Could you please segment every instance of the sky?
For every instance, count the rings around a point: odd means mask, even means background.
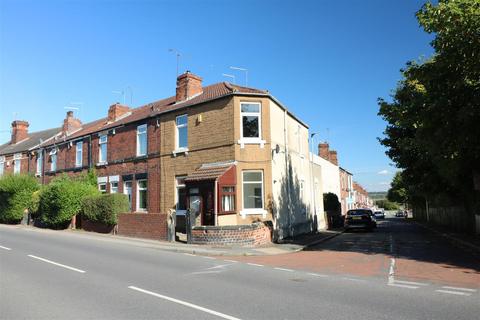
[[[204,85],[234,80],[221,74],[235,75],[236,84],[245,85],[245,72],[230,69],[231,65],[248,69],[248,86],[268,90],[294,114],[309,125],[311,133],[316,133],[312,146],[326,140],[332,149],[337,150],[340,165],[354,174],[354,178],[369,191],[386,191],[396,169],[378,141],[386,125],[378,115],[378,97],[389,98],[401,77],[400,70],[407,61],[431,55],[433,51],[429,44],[432,38],[419,27],[415,14],[425,2],[416,0],[274,1],[48,1],[0,0],[0,143],[9,142],[11,122],[16,119],[30,121],[30,132],[60,126],[68,108],[72,108],[84,123],[106,116],[108,107],[115,102],[125,102],[134,107],[174,95],[176,76],[176,54],[168,49],[180,51],[179,71],[189,70],[202,77]]]

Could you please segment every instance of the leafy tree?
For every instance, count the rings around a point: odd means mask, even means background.
[[[324,209],[325,211],[329,211],[337,213],[338,212],[339,213],[341,209],[341,204],[338,199],[338,196],[335,194],[330,192],[328,193],[324,193],[323,195]]]
[[[25,211],[30,205],[32,201],[32,194],[39,189],[39,185],[36,179],[30,175],[5,175],[0,178],[0,222],[5,223],[19,223],[22,219]]]
[[[480,0],[440,0],[437,5],[427,3],[417,13],[417,19],[426,32],[435,34],[432,43],[435,53],[431,58],[415,62],[409,62],[402,72],[403,78],[398,85],[390,102],[379,99],[380,110],[379,114],[387,123],[384,137],[380,141],[387,149],[387,154],[402,170],[400,183],[405,187],[406,198],[411,200],[416,197],[447,197],[460,200],[467,208],[480,197],[473,189],[473,174],[480,171],[480,73]],[[398,193],[392,197],[402,195]]]
[[[386,200],[376,200],[375,203],[377,207],[382,208],[386,210],[397,210],[399,207],[397,203],[393,202],[390,201],[385,199]]]
[[[389,189],[387,194],[387,198],[390,202],[403,203],[407,203],[408,201],[407,190],[405,185],[403,181],[402,172],[398,171],[395,175],[391,184],[391,188]]]

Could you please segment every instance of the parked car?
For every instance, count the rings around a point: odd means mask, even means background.
[[[385,213],[382,211],[375,211],[374,214],[376,219],[385,219]]]
[[[368,209],[352,209],[347,212],[345,218],[344,227],[346,230],[353,229],[365,229],[371,231],[377,226],[376,219],[374,214],[372,210]]]
[[[406,217],[406,211],[398,210],[395,215],[395,217]]]

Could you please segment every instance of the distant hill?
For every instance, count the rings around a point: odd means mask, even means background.
[[[373,200],[382,200],[386,199],[387,195],[387,192],[369,192],[369,197]]]

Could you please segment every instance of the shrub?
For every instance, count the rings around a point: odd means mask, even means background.
[[[29,206],[32,200],[32,194],[39,189],[39,185],[37,181],[34,177],[27,175],[6,175],[0,178],[0,222],[7,223],[19,223],[23,217],[25,211]]]
[[[40,194],[42,189],[40,187],[40,189],[34,192],[33,191],[32,197],[27,209],[29,209],[28,210],[32,216],[36,216],[38,214],[39,210],[40,198]]]
[[[117,214],[129,211],[129,203],[127,195],[115,193],[117,194],[108,194],[88,196],[82,201],[82,216],[91,221],[100,223],[111,226],[117,224]]]
[[[46,185],[40,194],[40,201],[39,210],[41,215],[40,219],[42,223],[49,227],[56,228],[63,228],[67,227],[73,216],[80,212],[82,202],[85,197],[92,195],[98,195],[99,193],[96,187],[86,182],[79,179],[75,180],[66,176],[62,176],[53,180],[50,184]]]
[[[399,209],[399,205],[397,203],[384,199],[386,200],[376,200],[375,202],[376,206],[380,208],[384,208],[386,210],[395,210]]]
[[[340,213],[341,209],[341,204],[338,199],[337,195],[333,193],[325,193],[324,195],[323,193],[324,210],[327,211],[336,212]]]

